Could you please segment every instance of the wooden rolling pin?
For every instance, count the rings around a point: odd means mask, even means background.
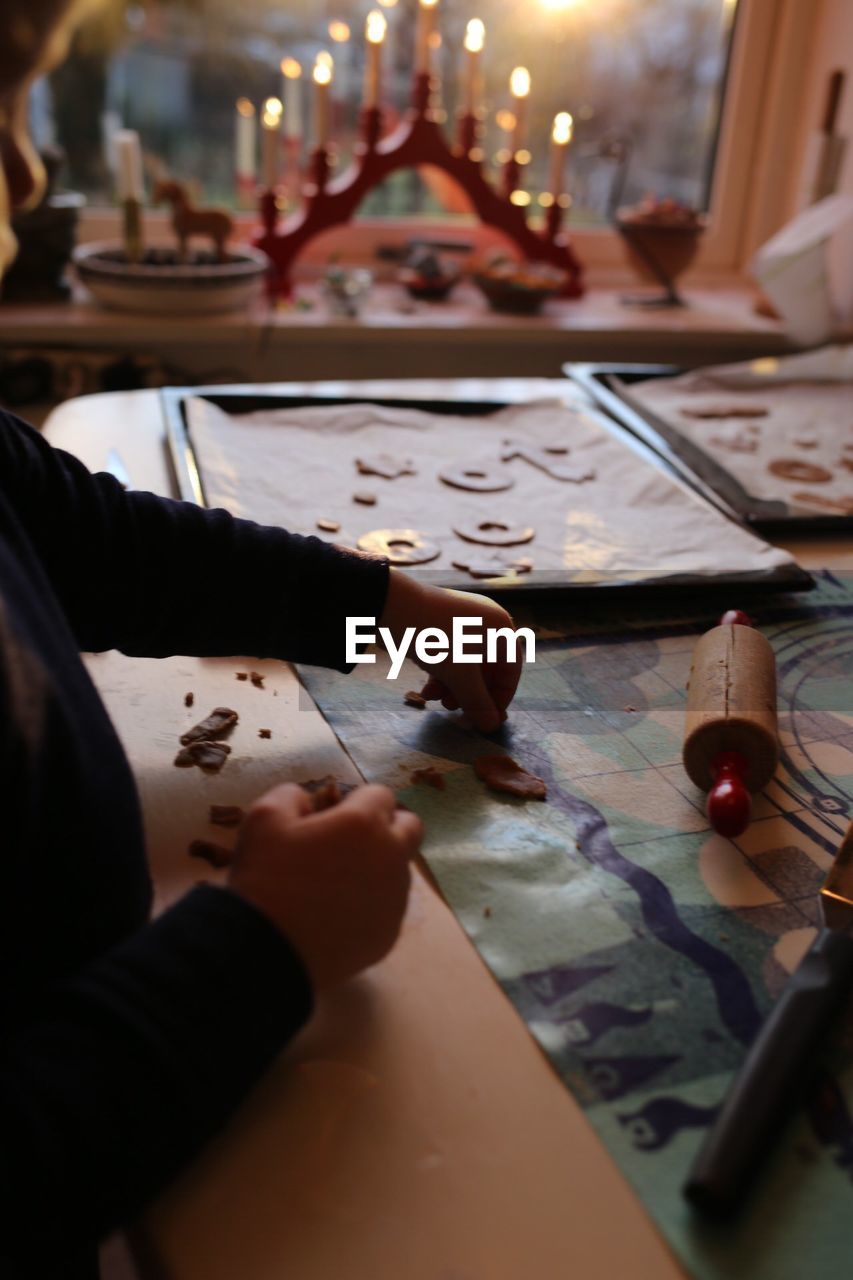
[[[684,769],[695,784],[708,793],[707,812],[712,827],[721,834],[732,837],[745,831],[751,812],[751,794],[766,786],[777,768],[779,753],[777,725],[775,656],[771,645],[740,610],[726,612],[719,625],[703,635],[695,646],[689,682],[683,753]]]

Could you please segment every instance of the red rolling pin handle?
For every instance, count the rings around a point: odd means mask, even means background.
[[[706,811],[711,825],[716,832],[729,838],[742,834],[748,825],[751,814],[752,800],[744,781],[748,768],[748,762],[739,752],[721,752],[712,762],[711,769],[715,780],[707,798]]]
[[[719,754],[710,765],[715,784],[708,793],[706,811],[711,825],[717,833],[730,838],[742,834],[748,825],[751,814],[752,800],[744,781],[748,768],[748,762],[739,752],[727,751]],[[733,625],[752,626],[752,620],[743,610],[731,609],[722,614],[719,625]]]

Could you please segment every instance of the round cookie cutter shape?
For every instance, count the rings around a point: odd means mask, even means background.
[[[438,474],[441,481],[452,487],[475,492],[501,492],[514,486],[514,479],[508,475],[505,470],[491,462],[473,461],[442,469]]]
[[[385,558],[393,565],[414,565],[427,563],[439,557],[441,549],[414,529],[378,529],[365,534],[358,538],[358,548],[367,553]]]
[[[461,522],[453,526],[453,532],[464,541],[487,546],[505,547],[527,543],[533,540],[536,531],[530,526],[511,526],[502,521],[485,519],[479,522]]]

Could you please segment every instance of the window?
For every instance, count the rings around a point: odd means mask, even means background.
[[[341,166],[348,162],[355,140],[364,75],[366,14],[380,6],[388,28],[383,44],[382,99],[389,124],[409,105],[418,0],[284,0],[152,0],[115,6],[79,34],[72,57],[34,95],[34,129],[39,143],[57,141],[68,155],[67,182],[97,203],[109,202],[113,186],[110,138],[118,126],[139,130],[151,175],[161,165],[177,176],[197,180],[209,201],[235,204],[235,105],[244,98],[257,110],[268,96],[282,96],[282,59],[303,70],[289,94],[288,104],[299,103],[302,160],[313,130],[311,69],[319,52],[327,50],[334,59],[332,132]],[[511,147],[516,110],[508,86],[515,66],[527,67],[532,81],[518,147],[531,155],[522,179],[534,205],[541,194],[548,198],[550,130],[555,113],[569,110],[575,121],[568,170],[575,226],[605,226],[616,203],[635,201],[647,192],[672,196],[695,207],[707,208],[734,9],[732,0],[439,0],[437,26],[441,44],[433,53],[449,132],[460,104],[466,24],[475,15],[486,25],[482,65],[483,147],[487,171],[497,169]],[[369,198],[361,212],[375,215],[448,214],[459,208],[453,192],[441,178],[399,172]]]

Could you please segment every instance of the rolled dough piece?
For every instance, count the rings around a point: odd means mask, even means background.
[[[768,416],[769,412],[767,407],[733,404],[735,405],[720,405],[701,407],[684,407],[679,410],[682,416],[698,419],[752,418]]]
[[[833,479],[832,473],[824,467],[798,459],[783,458],[771,461],[768,465],[768,470],[778,477],[792,482],[809,483],[826,483]]]
[[[569,453],[568,447],[560,445],[537,446],[522,440],[510,439],[504,441],[500,459],[504,462],[519,458],[545,472],[555,479],[575,483],[581,483],[595,479],[596,473],[592,469],[560,462],[554,460],[555,455],[565,455]]]
[[[365,475],[376,475],[388,479],[394,479],[400,476],[417,474],[411,459],[401,459],[389,454],[381,453],[380,454],[368,455],[356,459],[356,466],[359,473]]]
[[[339,523],[329,519],[321,518],[316,521],[316,527],[323,532],[335,533],[339,532],[341,527]]]
[[[492,755],[477,757],[473,762],[473,768],[478,777],[494,790],[508,793],[522,798],[545,800],[547,793],[547,787],[544,780],[530,773],[510,757],[505,755]]]
[[[353,501],[362,505],[366,505],[371,506],[376,504],[376,495],[364,491],[360,491],[353,494]]]
[[[468,572],[472,577],[479,578],[501,577],[513,570],[519,573],[528,572],[533,568],[532,561],[526,557],[518,558],[500,548],[490,552],[473,550],[469,552],[461,552],[451,561],[455,568]]]
[[[523,544],[531,541],[535,535],[535,530],[529,526],[512,526],[500,521],[486,519],[478,523],[472,522],[461,522],[453,527],[453,532],[466,541],[483,545],[503,547]]]
[[[238,720],[238,713],[230,708],[217,707],[206,718],[181,735],[180,741],[184,746],[197,741],[209,741],[223,737],[230,732]]]
[[[404,703],[409,706],[419,709],[425,709],[427,705],[426,700],[422,694],[416,691],[409,691],[404,694]]]
[[[477,492],[495,492],[504,491],[514,486],[514,479],[490,462],[470,462],[442,469],[439,473],[439,479],[445,484],[460,489]]]
[[[751,792],[758,791],[771,780],[778,764],[779,748],[777,727],[775,655],[771,646],[762,633],[748,626],[720,625],[703,634],[695,646],[689,681],[683,749],[683,763],[688,776],[703,791],[709,791],[716,782],[712,765],[722,752],[736,752],[743,756],[748,766],[743,782]]]
[[[387,558],[392,565],[413,565],[427,563],[439,557],[440,549],[436,544],[423,537],[418,531],[410,529],[382,529],[369,532],[358,539],[358,548],[367,553]]]

